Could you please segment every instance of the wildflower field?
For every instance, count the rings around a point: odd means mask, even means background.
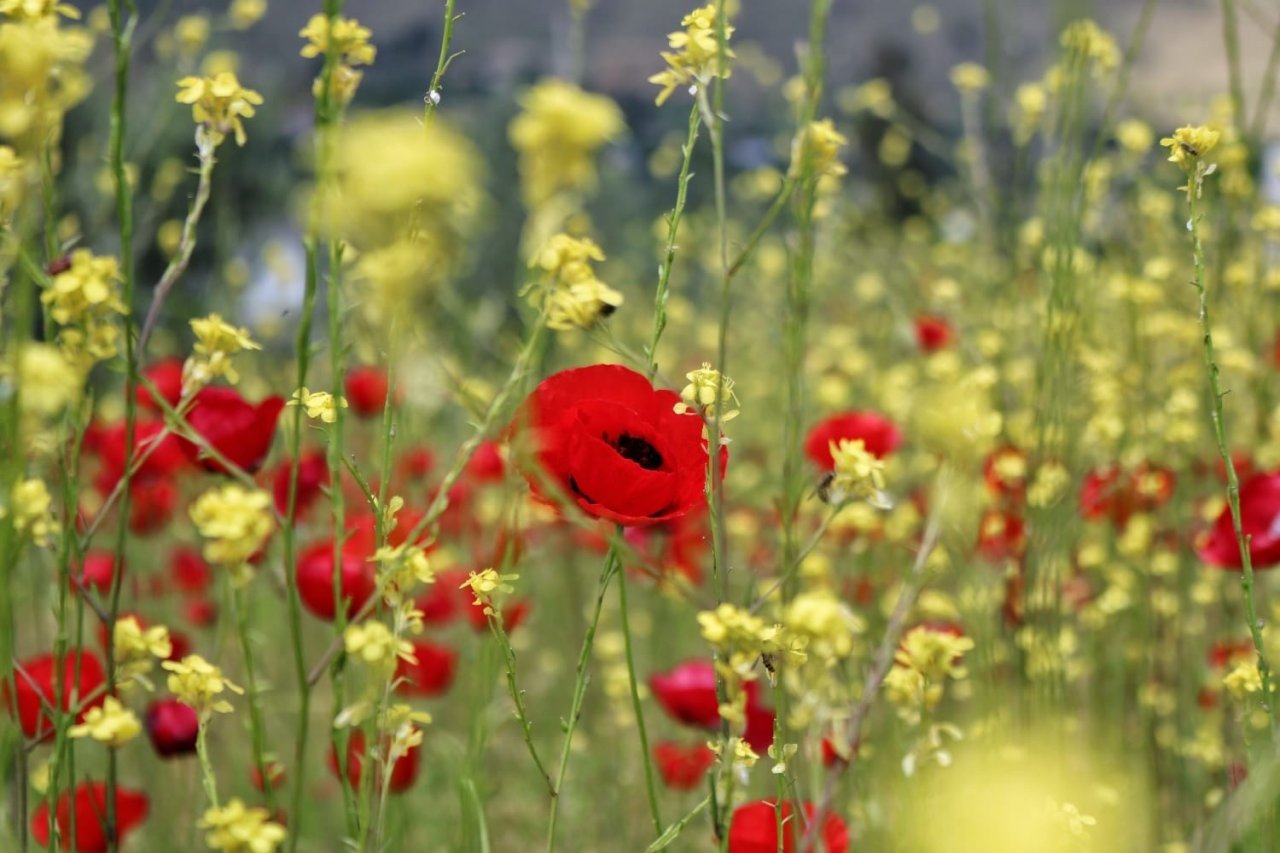
[[[1148,104],[1130,86],[1164,5],[1140,0],[1124,32],[1069,14],[1051,28],[1029,73],[1000,46],[998,0],[941,92],[920,100],[904,75],[838,76],[840,0],[787,0],[803,34],[781,54],[741,34],[751,0],[717,0],[668,21],[640,78],[610,92],[610,57],[593,56],[593,22],[613,0],[555,0],[553,66],[506,86],[476,86],[491,55],[465,0],[433,0],[428,31],[385,34],[361,23],[361,2],[226,0],[205,4],[0,0],[0,851],[283,851],[825,851],[1280,851],[1280,590],[1266,570],[1280,563],[1280,203],[1267,143],[1280,59],[1280,28],[1260,3],[1214,1],[1189,63],[1221,77],[1221,96]],[[899,3],[911,51],[931,53],[951,7]],[[256,29],[284,15],[295,38],[263,57],[246,48]],[[1239,34],[1265,28],[1265,70],[1246,74]],[[388,55],[408,49],[423,74],[377,76]]]

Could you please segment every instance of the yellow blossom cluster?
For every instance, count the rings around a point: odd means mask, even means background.
[[[120,747],[138,735],[141,730],[141,723],[133,712],[122,705],[118,699],[113,696],[107,696],[101,706],[92,708],[86,713],[82,722],[68,729],[68,736],[72,738],[90,738],[112,748]]]
[[[722,424],[740,415],[739,402],[734,389],[734,379],[723,375],[708,363],[703,363],[702,367],[686,374],[688,382],[681,391],[681,402],[674,404],[674,411],[678,414],[697,414],[711,421],[718,417]]]
[[[311,391],[304,386],[294,391],[288,406],[302,407],[306,410],[307,417],[319,420],[327,425],[337,422],[338,410],[348,408],[348,403],[346,399],[340,396],[335,397],[331,392],[321,391]]]
[[[884,681],[884,688],[889,701],[897,707],[901,716],[909,722],[919,721],[922,712],[933,709],[942,699],[947,679],[962,679],[968,674],[961,664],[963,654],[974,648],[974,641],[969,637],[927,626],[921,626],[906,632],[895,655],[894,663]]]
[[[355,20],[338,15],[331,18],[323,14],[314,14],[298,35],[308,41],[301,51],[303,57],[309,58],[333,56],[334,60],[330,78],[331,92],[323,93],[324,76],[317,77],[313,86],[313,94],[318,98],[330,97],[339,104],[345,106],[352,100],[363,76],[356,66],[373,64],[377,49],[369,42],[372,32]]]
[[[268,492],[258,489],[250,490],[237,483],[231,483],[205,491],[191,506],[189,513],[201,536],[206,540],[203,551],[204,557],[212,563],[241,573],[237,580],[243,581],[248,578],[242,572],[250,558],[261,549],[275,528],[274,520],[271,514],[272,498]]]
[[[1121,56],[1120,51],[1113,37],[1091,19],[1082,19],[1066,25],[1060,37],[1061,46],[1086,58],[1096,73],[1105,73],[1114,70],[1119,64]]]
[[[510,123],[509,137],[518,154],[522,190],[526,205],[531,209],[539,207],[560,193],[593,188],[596,182],[596,153],[602,146],[618,137],[626,129],[621,111],[613,101],[605,96],[587,93],[572,83],[557,79],[546,79],[528,90],[520,99],[521,111]]]
[[[0,19],[0,139],[16,140],[21,151],[27,143],[38,143],[60,134],[62,116],[89,94],[90,82],[82,66],[92,49],[92,38],[83,28],[62,26],[54,12],[58,7],[53,4],[9,0],[12,10],[8,19]]]
[[[848,145],[848,138],[836,130],[831,119],[827,118],[811,122],[796,135],[792,143],[789,176],[793,178],[804,176],[816,177],[827,176],[838,177],[846,174],[847,169],[839,159],[840,150]]]
[[[68,268],[54,276],[50,285],[41,296],[41,301],[47,308],[51,317],[59,324],[58,343],[69,361],[86,369],[94,363],[113,357],[117,352],[120,334],[115,319],[127,310],[120,297],[120,271],[115,257],[97,256],[85,249],[78,249],[72,253]]]
[[[219,377],[232,384],[239,382],[239,375],[232,364],[231,357],[242,351],[260,350],[261,346],[253,341],[248,330],[228,324],[217,312],[207,316],[191,320],[190,325],[196,337],[192,355],[184,362],[183,375],[184,394],[189,394]]]
[[[178,81],[179,92],[175,99],[180,103],[192,106],[193,119],[205,133],[214,146],[220,145],[228,134],[233,134],[237,144],[243,146],[247,139],[242,120],[255,116],[257,106],[263,104],[263,98],[258,92],[243,87],[233,71],[223,71],[208,77],[185,77]]]
[[[53,539],[60,531],[60,526],[52,512],[52,498],[44,481],[37,478],[16,481],[11,491],[9,507],[0,514],[1,518],[5,512],[11,516],[14,528],[20,534],[28,535],[33,543],[41,547],[46,547],[52,544]]]
[[[24,415],[35,418],[53,418],[80,399],[83,389],[84,373],[68,360],[60,348],[48,344],[28,343],[19,350],[16,374],[17,384],[21,391],[20,401]]]
[[[25,178],[25,164],[12,147],[0,144],[0,232],[7,228],[10,219],[23,198]]]
[[[273,853],[286,838],[287,832],[283,826],[270,820],[270,813],[264,808],[248,807],[238,798],[233,798],[223,807],[214,806],[206,809],[197,826],[206,831],[206,843],[210,849],[222,853]]]
[[[515,591],[512,583],[520,577],[516,574],[501,574],[493,568],[488,568],[478,572],[470,572],[468,578],[459,588],[467,589],[471,592],[476,605],[484,607],[486,615],[492,615],[494,607],[500,603],[500,598]]]
[[[412,595],[415,588],[420,585],[433,583],[435,579],[435,572],[427,556],[424,548],[406,543],[399,546],[383,546],[376,551],[371,559],[380,565],[381,584],[384,600],[391,606],[398,606],[403,603]]]
[[[122,683],[137,682],[152,689],[145,676],[151,671],[154,660],[167,660],[172,652],[172,643],[166,626],[158,625],[143,628],[135,616],[121,616],[115,623],[113,629],[113,653],[117,668],[117,680]]]
[[[212,713],[231,713],[233,709],[228,700],[216,698],[226,691],[243,695],[243,689],[225,678],[219,668],[198,655],[185,656],[181,661],[164,661],[161,667],[171,673],[167,679],[167,688],[177,699],[197,711],[202,719],[207,719]]]
[[[681,20],[682,30],[668,34],[669,51],[661,52],[667,68],[649,78],[650,82],[662,87],[655,101],[661,107],[677,87],[704,86],[713,78],[730,76],[730,62],[735,55],[727,45],[734,28],[727,21],[719,22],[715,4],[710,4],[693,10]],[[720,48],[720,33],[722,27],[725,46],[722,56]]]
[[[561,330],[590,327],[599,320],[612,314],[623,301],[623,297],[597,277],[592,263],[604,261],[605,256],[600,247],[588,238],[577,238],[561,233],[552,237],[535,257],[531,265],[541,271],[539,280],[525,289],[530,302],[546,312],[548,329]]]
[[[823,485],[821,493],[827,502],[837,506],[854,499],[873,499],[881,502],[885,486],[884,462],[868,451],[862,439],[829,441],[829,448],[834,464],[833,470]]]
[[[394,673],[398,659],[415,663],[411,644],[397,636],[383,622],[371,621],[366,623],[350,625],[345,629],[343,637],[346,652],[384,682]]]

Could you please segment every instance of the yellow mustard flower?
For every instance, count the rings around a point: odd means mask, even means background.
[[[219,668],[198,655],[185,656],[181,661],[162,661],[162,668],[170,672],[167,681],[167,688],[178,700],[191,707],[203,718],[215,713],[231,713],[233,709],[228,700],[216,698],[226,691],[242,695],[244,690],[225,678]]]
[[[207,808],[197,825],[206,832],[206,843],[210,849],[222,853],[273,853],[287,838],[286,828],[270,820],[270,813],[264,808],[248,808],[240,798],[232,798],[225,806]]]
[[[237,483],[231,483],[205,491],[191,506],[189,513],[201,536],[206,540],[203,552],[206,559],[215,564],[234,569],[244,566],[251,557],[260,550],[274,529],[274,520],[271,514],[272,498],[268,492],[258,489],[250,490]]]
[[[113,696],[107,696],[101,706],[92,708],[85,714],[83,722],[68,728],[68,735],[72,738],[90,738],[112,748],[120,747],[138,735],[141,730],[141,723],[133,712],[122,705],[118,699]]]
[[[221,145],[228,133],[232,133],[238,145],[243,146],[247,139],[242,119],[254,117],[256,108],[263,103],[263,98],[258,92],[243,87],[233,72],[225,71],[210,77],[185,77],[178,81],[179,91],[175,99],[180,103],[191,105],[194,121],[205,129],[214,145]]]

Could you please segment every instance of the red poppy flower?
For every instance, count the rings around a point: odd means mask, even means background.
[[[515,600],[506,604],[502,609],[503,630],[509,634],[515,631],[528,615],[531,609],[531,603],[526,600]],[[484,612],[484,607],[475,603],[474,597],[468,596],[462,611],[475,631],[482,633],[489,631],[488,615]]]
[[[780,809],[782,817],[782,844],[778,838],[778,810],[775,806],[776,800],[770,799],[745,804],[735,810],[729,827],[728,847],[729,853],[793,853],[797,850],[797,840],[804,837],[805,831],[794,818],[791,801],[784,801]],[[820,835],[822,853],[848,853],[849,835],[846,825],[838,816],[828,813],[823,822]],[[801,806],[807,819],[811,822],[816,816],[816,807],[806,801]]]
[[[691,790],[701,785],[708,770],[715,760],[715,754],[704,742],[685,746],[668,741],[656,744],[653,750],[654,759],[665,784],[675,790]]]
[[[417,609],[421,612],[423,621],[426,625],[441,626],[446,625],[462,613],[462,608],[470,605],[473,600],[469,593],[460,588],[462,583],[468,579],[468,572],[461,570],[447,570],[438,576],[435,583],[428,585],[425,592],[415,601]]]
[[[108,551],[95,550],[85,554],[82,566],[79,571],[72,569],[71,586],[73,590],[88,588],[100,595],[108,594],[112,587],[116,566],[114,554]]]
[[[677,722],[704,729],[715,729],[720,725],[719,702],[716,694],[714,666],[709,661],[698,659],[680,664],[668,672],[653,674],[649,680],[650,688],[664,710]],[[761,705],[759,701],[759,685],[755,682],[747,682],[746,728],[742,738],[758,753],[772,744],[775,715],[773,710]]]
[[[129,486],[130,496],[129,528],[132,533],[143,536],[163,530],[173,517],[178,499],[178,490],[172,479],[168,477],[131,478]]]
[[[773,743],[776,714],[774,710],[758,703],[758,691],[752,689],[756,682],[748,682],[746,713],[746,723],[742,738],[757,754],[764,754]]]
[[[265,760],[266,779],[272,790],[277,790],[283,787],[286,780],[286,772],[284,766],[277,761]],[[265,791],[263,772],[255,765],[250,771],[250,782],[259,791]]]
[[[181,610],[184,621],[195,627],[210,627],[217,619],[219,611],[216,602],[208,598],[198,596],[183,603]]]
[[[842,750],[838,748],[833,737],[824,737],[821,743],[821,754],[823,766],[829,768],[838,765],[847,765],[851,757],[857,753],[859,747],[856,743],[849,750],[847,755],[842,754]]]
[[[283,398],[273,395],[255,405],[248,402],[234,389],[223,387],[206,387],[199,391],[187,416],[187,422],[211,447],[240,469],[253,474],[259,469],[271,449],[279,416],[284,406]],[[189,458],[213,473],[228,473],[220,462],[211,458],[200,458],[200,449],[195,443],[183,439],[182,444]]]
[[[901,445],[902,435],[898,427],[882,415],[874,412],[853,411],[832,416],[816,424],[810,431],[805,442],[805,454],[820,468],[827,471],[834,470],[834,461],[830,449],[830,444],[842,440],[863,440],[866,451],[879,458],[886,458]]]
[[[197,711],[174,698],[163,698],[152,701],[146,709],[144,723],[150,741],[157,754],[165,758],[195,753],[199,725]]]
[[[1280,561],[1280,472],[1255,475],[1241,486],[1239,500],[1243,532],[1248,538],[1251,561],[1255,569],[1270,568]],[[1227,569],[1242,569],[1242,563],[1229,508],[1224,507],[1198,550],[1199,558],[1211,566]]]
[[[400,694],[424,697],[442,696],[450,687],[454,678],[458,654],[448,646],[422,641],[412,643],[416,664],[400,659],[397,665],[396,676],[399,681],[395,689]]]
[[[1016,513],[992,509],[985,512],[982,517],[979,526],[977,550],[982,557],[994,563],[1021,556],[1026,543],[1026,525]]]
[[[670,520],[706,506],[704,492],[708,451],[703,436],[704,422],[692,414],[677,414],[674,408],[681,398],[673,392],[655,389],[643,375],[620,365],[605,364],[563,371],[544,380],[526,401],[515,425],[531,435],[537,462],[543,473],[588,514],[627,526],[643,526]],[[525,473],[536,496],[551,500],[540,477],[529,471]],[[727,462],[727,450],[721,449],[720,466]]]
[[[1026,456],[1021,450],[1011,445],[995,449],[984,461],[983,470],[985,483],[992,492],[998,495],[1020,501],[1025,493],[1027,465]]]
[[[1109,519],[1117,526],[1124,526],[1134,509],[1134,496],[1130,489],[1130,481],[1123,474],[1118,466],[1109,466],[1091,471],[1084,477],[1079,498],[1079,509],[1082,516],[1087,520],[1095,521]]]
[[[211,569],[197,550],[189,547],[180,546],[171,551],[169,565],[174,585],[183,593],[196,595],[204,593],[212,583],[213,577]]]
[[[928,315],[921,315],[914,320],[917,341],[921,350],[927,353],[933,353],[947,346],[953,338],[954,334],[949,322],[944,317]]]
[[[420,761],[420,747],[414,746],[396,761],[392,768],[388,782],[389,790],[394,793],[402,792],[412,786],[418,774]],[[365,739],[363,731],[353,730],[347,744],[345,767],[347,780],[353,789],[359,790],[365,754]],[[329,768],[334,775],[341,778],[336,749],[331,747],[328,759]]]
[[[296,580],[301,601],[308,610],[321,619],[332,622],[337,611],[333,582],[333,541],[325,540],[309,548],[299,556],[296,567]],[[340,587],[342,598],[347,602],[345,612],[348,619],[352,619],[376,591],[376,572],[374,564],[368,560],[373,552],[359,543],[348,542],[343,546]]]
[[[429,475],[435,464],[434,455],[428,450],[424,448],[418,448],[406,452],[400,457],[397,468],[400,477],[411,482],[423,480]]]
[[[133,448],[126,447],[126,424],[122,422],[95,430],[93,446],[101,463],[101,470],[94,484],[104,495],[113,489],[134,457],[147,454],[133,475],[133,479],[170,478],[188,465],[188,458],[178,437],[166,431],[163,422],[140,419],[135,423]]]
[[[506,464],[497,442],[491,441],[484,441],[479,445],[469,461],[464,472],[467,479],[472,482],[478,484],[500,482],[505,474]]]
[[[176,408],[181,400],[183,383],[183,360],[175,357],[158,360],[143,370],[142,375],[154,385],[160,399],[167,403],[170,408]],[[158,414],[163,412],[163,408],[156,402],[156,396],[146,384],[140,382],[135,391],[137,403],[148,410]]]
[[[303,516],[314,502],[321,496],[323,490],[330,482],[328,463],[325,453],[317,450],[303,453],[298,464],[298,478],[295,496],[295,508],[297,518]],[[287,515],[289,490],[292,474],[293,460],[285,460],[277,466],[272,480],[274,501],[278,512],[283,516]]]
[[[53,733],[54,725],[46,710],[45,705],[67,712],[73,707],[71,693],[76,693],[78,702],[82,703],[77,722],[81,721],[88,710],[103,703],[106,694],[100,691],[106,680],[106,673],[98,657],[88,649],[64,654],[60,666],[51,654],[38,656],[18,663],[14,678],[16,689],[16,703],[10,691],[10,683],[6,680],[0,688],[6,707],[13,713],[16,704],[16,713],[23,732],[29,738],[43,738]],[[61,678],[61,703],[55,703],[54,677]],[[77,665],[80,679],[76,680]]]
[[[63,792],[57,802],[54,815],[60,838],[61,850],[73,850],[77,853],[106,853],[111,847],[106,824],[107,808],[107,787],[104,782],[83,782],[75,788],[74,795],[70,792]],[[148,813],[149,799],[145,793],[117,786],[115,794],[116,842],[123,840],[128,833],[145,821]],[[51,834],[51,824],[48,803],[42,801],[34,811],[31,824],[32,837],[41,848],[48,846]],[[71,837],[71,816],[73,807],[75,816],[75,836]]]
[[[1210,648],[1207,655],[1208,666],[1212,669],[1224,669],[1234,662],[1252,660],[1256,654],[1254,646],[1251,640],[1231,640],[1215,642]]]
[[[1130,490],[1136,502],[1142,509],[1153,510],[1164,506],[1171,499],[1176,483],[1176,476],[1173,470],[1161,465],[1143,463],[1134,470],[1131,476]]]
[[[193,652],[194,646],[188,635],[181,631],[177,630],[171,628],[169,632],[171,651],[167,659],[171,661],[179,661]]]
[[[384,410],[389,390],[389,380],[385,370],[375,366],[362,366],[349,369],[345,379],[345,387],[346,397],[351,409],[357,416],[365,418],[380,416]]]
[[[626,530],[623,537],[643,559],[650,571],[682,575],[694,586],[700,585],[703,579],[703,566],[710,547],[706,516],[702,514],[684,516],[671,522],[646,528],[635,528]]]

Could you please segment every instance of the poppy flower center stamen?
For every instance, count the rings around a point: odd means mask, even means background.
[[[615,440],[609,442],[618,452],[622,457],[634,462],[647,470],[656,470],[661,468],[664,460],[661,454],[653,445],[643,438],[624,433]]]

